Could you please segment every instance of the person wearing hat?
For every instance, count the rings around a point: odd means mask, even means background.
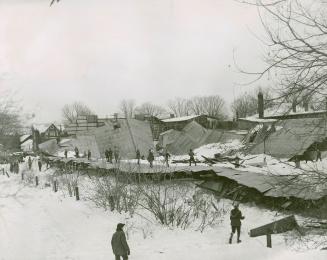
[[[116,260],[120,260],[122,256],[122,258],[123,260],[127,260],[128,259],[128,255],[130,255],[130,251],[129,247],[127,243],[125,234],[123,230],[123,228],[125,224],[121,223],[118,223],[117,226],[116,232],[113,234],[111,242],[113,252]]]
[[[234,209],[231,210],[230,218],[231,222],[231,226],[232,230],[229,241],[230,245],[232,243],[232,239],[235,232],[236,230],[237,232],[237,243],[239,243],[241,242],[240,238],[241,226],[241,219],[242,221],[245,217],[241,214],[243,213],[239,210],[239,203],[235,203],[234,205]]]

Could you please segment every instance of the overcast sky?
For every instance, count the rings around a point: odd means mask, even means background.
[[[163,104],[168,100],[177,96],[186,97],[217,94],[222,96],[227,102],[231,102],[234,97],[245,90],[237,85],[248,79],[234,68],[233,49],[239,64],[248,69],[262,69],[262,56],[264,47],[251,31],[260,36],[263,35],[256,9],[252,7],[245,6],[233,0],[63,0],[49,8],[49,0],[0,0],[0,90],[6,89],[17,90],[25,108],[36,113],[37,122],[46,122],[60,119],[62,105],[75,101],[83,101],[101,116],[110,115],[115,112],[121,99],[134,99],[139,103],[146,101]]]

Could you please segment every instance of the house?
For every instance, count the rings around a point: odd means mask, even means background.
[[[172,129],[180,131],[188,124],[193,121],[208,129],[214,129],[228,127],[227,124],[223,125],[222,121],[217,118],[206,115],[188,115],[190,116],[177,117],[173,117],[166,119],[161,120],[163,123],[163,130],[166,131],[170,129]]]
[[[27,152],[31,152],[33,149],[33,139],[32,135],[28,134],[27,134],[20,136],[20,147],[22,151]]]
[[[327,110],[323,110],[315,111],[311,109],[307,103],[302,105],[298,104],[285,102],[286,103],[278,103],[271,107],[264,109],[264,102],[262,93],[258,93],[258,113],[244,118],[237,118],[237,124],[239,129],[245,129],[249,130],[259,124],[266,125],[270,125],[277,122],[277,121],[291,119],[319,118],[327,117]]]

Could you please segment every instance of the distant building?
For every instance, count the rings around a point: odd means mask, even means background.
[[[281,120],[293,119],[320,118],[326,117],[327,113],[327,110],[320,110],[318,111],[310,110],[309,104],[307,103],[302,106],[298,104],[292,103],[281,103],[269,108],[264,109],[264,104],[263,95],[259,93],[258,96],[258,110],[257,114],[243,118],[237,118],[237,124],[239,129],[250,129],[254,127],[259,124],[267,125],[271,125],[271,124]]]
[[[78,116],[75,122],[69,124],[65,127],[65,131],[66,131],[68,135],[75,135],[87,132],[89,131],[105,125],[104,121],[106,120],[98,119],[98,115],[85,115],[83,116]]]

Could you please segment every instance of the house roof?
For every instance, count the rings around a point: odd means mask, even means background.
[[[127,158],[131,159],[135,158],[135,150],[134,143],[136,148],[140,150],[141,155],[148,155],[148,150],[154,148],[153,138],[150,123],[146,121],[142,121],[134,119],[117,119],[120,127],[116,129],[114,127],[115,123],[111,121],[106,122],[105,126],[100,127],[92,130],[88,133],[94,136],[99,149],[100,154],[104,157],[105,150],[109,148],[113,149],[117,147],[122,158]]]
[[[298,115],[319,114],[326,113],[327,111],[325,110],[313,111],[315,110],[310,109],[307,111],[305,111],[304,107],[299,105],[296,106],[296,112],[293,112],[291,103],[280,103],[282,104],[277,104],[274,106],[270,108],[265,109],[264,112],[264,118],[259,118],[259,115],[257,114],[243,118],[238,118],[241,120],[246,120],[246,121],[263,123],[268,122],[275,122],[272,120],[275,120],[280,117],[286,116]]]
[[[300,119],[290,119],[279,121],[275,126],[276,132],[271,132],[266,136],[264,143],[262,138],[260,138],[260,142],[255,145],[251,150],[250,153],[254,154],[258,154],[265,153],[274,156],[282,158],[290,158],[295,155],[299,155],[304,153],[314,142],[320,142],[327,137],[326,126],[326,119],[322,118],[302,118]]]
[[[176,122],[187,121],[198,117],[201,115],[191,115],[189,116],[178,117],[174,118],[165,119],[161,120],[166,123],[172,122]]]
[[[33,124],[33,128],[38,130],[40,133],[44,133],[51,125],[54,125],[58,130],[58,127],[53,123],[47,123],[45,124]]]

